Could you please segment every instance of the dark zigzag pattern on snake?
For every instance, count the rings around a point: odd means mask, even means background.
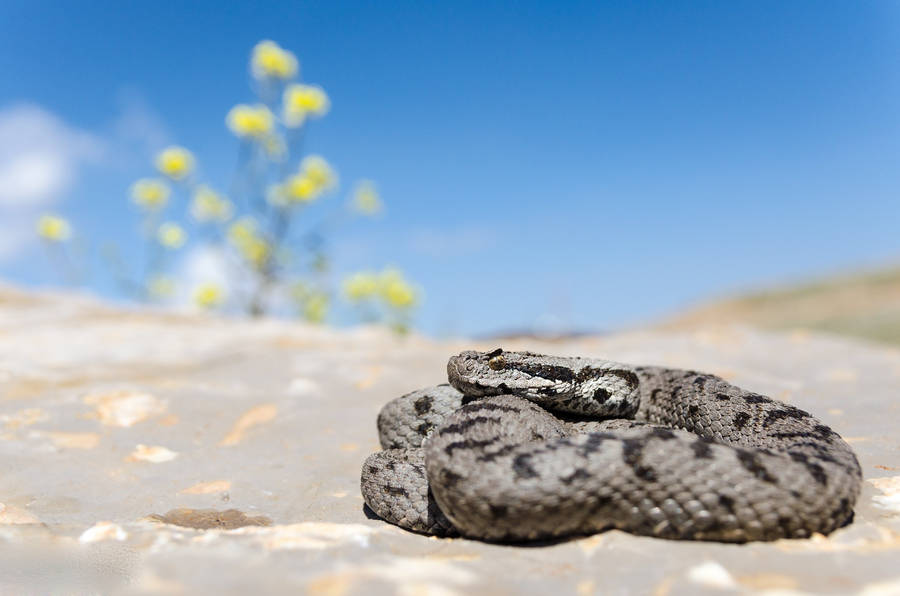
[[[553,357],[496,350],[490,353],[464,352],[448,363],[450,384],[414,392],[388,403],[377,417],[382,450],[370,456],[362,467],[361,488],[366,504],[383,519],[412,531],[441,536],[458,535],[499,542],[533,541],[588,534],[612,528],[663,538],[739,542],[809,537],[815,532],[826,534],[851,521],[862,473],[852,449],[833,431],[803,410],[732,385],[718,377],[693,371],[625,365],[601,360]]]

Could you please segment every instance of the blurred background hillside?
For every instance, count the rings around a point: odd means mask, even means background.
[[[779,329],[805,327],[898,343],[900,331],[900,4],[892,2],[538,2],[366,3],[362,2],[180,3],[73,3],[11,0],[0,8],[0,279],[22,287],[75,287],[111,300],[132,301],[103,257],[103,247],[115,246],[126,267],[146,262],[145,245],[135,241],[143,219],[131,196],[134,181],[153,173],[153,162],[167,146],[186,146],[196,158],[195,175],[229,192],[244,146],[225,122],[234,105],[257,102],[250,56],[261,40],[271,40],[299,59],[298,80],[322,86],[330,101],[327,116],[304,123],[301,154],[323,155],[335,169],[338,187],[298,217],[300,229],[315,228],[335,205],[354,200],[358,180],[374,180],[383,208],[377,217],[352,218],[316,242],[328,264],[316,270],[335,299],[324,321],[342,326],[367,319],[339,297],[356,271],[402,271],[415,293],[392,295],[415,304],[411,324],[436,336],[593,332],[656,323],[677,328],[733,321]],[[193,231],[183,238],[170,235],[169,272],[177,283],[239,285]],[[53,213],[71,224],[70,249],[82,266],[68,281],[34,227],[44,213]],[[167,305],[190,305],[189,294],[174,292]]]
[[[854,337],[890,344],[900,344],[900,267],[871,271],[862,271],[748,292],[742,295],[710,301],[665,320],[659,327],[680,330],[734,323],[775,330],[811,330]]]

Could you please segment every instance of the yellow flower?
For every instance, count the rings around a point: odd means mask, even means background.
[[[206,186],[199,186],[195,192],[190,207],[190,213],[193,219],[202,223],[215,221],[222,222],[228,221],[232,217],[233,211],[233,207],[232,203],[208,187]]]
[[[297,174],[288,179],[284,187],[284,192],[288,200],[294,202],[312,202],[319,194],[319,188],[311,178],[302,174]]]
[[[62,242],[68,240],[71,236],[71,227],[68,221],[58,216],[46,214],[40,217],[37,222],[36,227],[37,234],[45,240],[52,242]]]
[[[267,78],[290,79],[298,72],[298,62],[293,53],[283,49],[275,42],[269,40],[265,40],[260,42],[254,47],[251,60],[252,71],[255,78],[260,79]]]
[[[239,246],[239,250],[245,259],[257,267],[262,267],[268,261],[271,251],[270,245],[264,240],[260,238],[253,238],[252,240]]]
[[[306,321],[313,323],[322,323],[327,316],[329,308],[329,297],[325,294],[321,292],[315,292],[307,297],[303,303],[303,315]]]
[[[148,210],[155,210],[163,208],[166,204],[170,195],[170,188],[164,181],[157,179],[148,179],[144,178],[137,181],[132,187],[131,192],[132,200],[141,207]]]
[[[199,307],[205,309],[211,309],[220,305],[223,301],[225,297],[224,290],[216,284],[212,283],[203,283],[196,287],[193,294],[194,303]]]
[[[284,206],[290,203],[308,203],[314,201],[325,191],[333,187],[336,183],[336,176],[329,163],[319,156],[309,156],[300,163],[300,172],[289,177],[283,185],[271,187],[267,193],[267,200],[272,204],[278,206]]]
[[[399,270],[393,269],[385,269],[380,276],[380,293],[382,297],[389,306],[400,309],[407,308],[414,306],[417,300],[416,292],[412,285],[407,281]]]
[[[302,125],[307,115],[319,117],[327,113],[330,107],[329,97],[321,87],[301,84],[291,84],[285,90],[283,100],[284,119],[287,126],[294,127]]]
[[[383,206],[373,182],[366,180],[362,180],[357,186],[353,196],[352,203],[353,209],[362,214],[370,216],[376,215],[382,211]]]
[[[228,229],[228,238],[233,244],[238,245],[244,242],[248,241],[256,236],[257,222],[251,217],[247,216],[240,219],[231,224]]]
[[[252,106],[245,104],[238,104],[231,109],[226,118],[227,125],[236,136],[243,137],[251,137],[262,141],[270,134],[274,124],[274,116],[265,105],[259,104]]]
[[[301,173],[311,180],[314,185],[319,189],[328,190],[334,187],[337,183],[337,177],[333,169],[325,159],[317,155],[310,155],[303,159],[300,165]]]
[[[343,283],[343,291],[348,300],[352,302],[358,302],[371,297],[377,294],[379,286],[379,279],[375,273],[366,271],[361,271],[348,276]]]
[[[250,217],[245,217],[230,225],[228,232],[228,236],[229,240],[243,257],[244,259],[258,267],[262,267],[268,260],[271,252],[271,247],[265,240],[258,235],[256,221]]]
[[[158,154],[155,161],[157,169],[163,174],[174,180],[181,180],[190,174],[194,166],[194,158],[191,152],[181,147],[175,146],[167,148]]]
[[[170,222],[161,224],[157,231],[157,239],[160,244],[166,248],[175,250],[182,247],[185,243],[187,239],[187,235],[184,229],[176,223]]]
[[[399,282],[395,282],[388,285],[384,291],[385,298],[390,306],[397,308],[406,308],[414,305],[416,301],[416,294],[412,287],[406,283]]]
[[[148,291],[151,296],[158,298],[166,298],[172,296],[175,290],[175,282],[171,278],[164,276],[155,276],[148,284]]]

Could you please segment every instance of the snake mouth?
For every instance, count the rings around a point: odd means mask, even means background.
[[[534,370],[539,367],[531,362],[532,358],[540,356],[527,352],[506,352],[501,347],[489,352],[465,351],[449,359],[447,368],[449,383],[463,393],[480,396],[485,396],[518,393],[530,388],[534,388],[536,384],[550,384],[554,382],[535,374]]]
[[[501,347],[489,352],[465,351],[449,359],[447,368],[449,383],[463,393],[476,396],[485,396],[509,394],[522,382],[521,374],[513,364],[506,359],[507,354]]]
[[[480,364],[480,359],[484,357],[483,353],[472,351],[465,351],[450,358],[447,365],[448,379],[451,385],[463,393],[478,395],[486,395],[485,390],[489,388],[475,380],[487,365]],[[502,353],[502,349],[489,353],[494,354],[498,351]]]

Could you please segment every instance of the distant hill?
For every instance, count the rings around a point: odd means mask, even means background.
[[[900,346],[900,266],[887,269],[840,275],[785,287],[775,288],[710,302],[691,309],[664,321],[657,328],[681,330],[719,324],[740,323],[767,329],[794,329],[801,328],[857,337]]]

